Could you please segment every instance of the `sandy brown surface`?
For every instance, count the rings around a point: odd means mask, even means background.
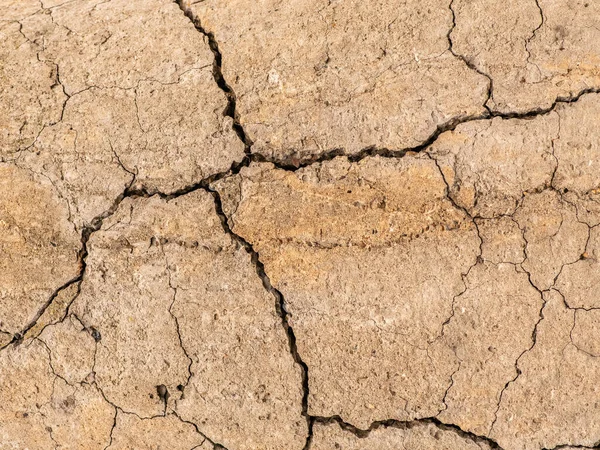
[[[298,1],[198,0],[4,0],[0,2],[0,449],[163,450],[310,450],[534,450],[600,448],[600,20],[600,3],[592,1],[536,0],[509,3],[498,0],[302,0]]]

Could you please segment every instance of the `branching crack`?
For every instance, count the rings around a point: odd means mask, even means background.
[[[194,427],[195,431],[207,441],[211,443],[213,446],[215,450],[227,450],[227,448],[220,444],[212,440],[207,436],[201,432],[197,424],[193,422],[184,419],[180,416],[178,414],[176,411],[172,411],[172,412],[176,418],[177,417],[182,423],[188,424]]]
[[[308,410],[309,388],[309,369],[299,354],[296,336],[290,324],[284,296],[271,282],[259,255],[250,242],[234,232],[223,210],[220,193],[211,187],[212,183],[236,174],[253,162],[269,162],[281,170],[295,171],[307,166],[331,160],[340,156],[346,156],[350,162],[357,162],[369,157],[400,158],[409,153],[416,153],[426,150],[445,132],[455,130],[460,124],[498,117],[504,119],[527,119],[551,113],[560,104],[577,102],[583,95],[600,93],[600,88],[587,88],[571,95],[559,97],[547,108],[538,108],[523,112],[499,112],[491,109],[488,104],[493,98],[493,79],[454,49],[452,34],[456,26],[456,17],[452,0],[449,5],[452,16],[452,27],[447,34],[450,52],[472,70],[488,79],[487,98],[482,106],[486,110],[480,114],[457,117],[437,126],[428,138],[418,145],[395,150],[382,147],[370,146],[348,155],[342,147],[303,159],[276,159],[252,152],[252,141],[244,129],[237,110],[237,97],[233,89],[225,80],[222,69],[222,54],[214,34],[204,29],[199,18],[187,7],[184,0],[175,0],[179,7],[206,40],[214,56],[213,67],[214,80],[227,98],[227,105],[222,114],[233,119],[233,128],[245,147],[245,157],[239,162],[234,162],[227,171],[217,173],[169,194],[149,190],[144,187],[133,189],[136,174],[129,171],[121,164],[122,168],[132,175],[132,180],[107,211],[94,218],[81,232],[81,247],[78,254],[79,274],[56,290],[38,312],[33,320],[14,336],[9,345],[21,342],[29,330],[35,326],[62,290],[66,289],[77,282],[79,288],[85,275],[88,252],[88,242],[92,234],[100,229],[104,220],[114,213],[125,198],[147,197],[155,195],[168,200],[202,189],[211,194],[224,231],[247,252],[264,287],[275,298],[275,307],[286,335],[291,356],[300,369],[303,389],[301,412],[307,423],[307,434],[304,450],[309,449],[312,443],[314,424],[336,424],[360,438],[366,438],[372,430],[390,427],[404,429],[430,424],[442,430],[451,432],[477,443],[484,443],[495,449],[501,449],[497,442],[490,438],[505,391],[521,374],[519,360],[536,345],[538,326],[544,318],[544,309],[547,303],[542,292],[533,284],[529,273],[529,281],[540,294],[542,301],[538,319],[532,331],[531,346],[523,351],[515,361],[516,376],[508,381],[500,393],[497,408],[487,437],[462,430],[458,425],[444,423],[435,416],[407,421],[390,419],[373,422],[367,429],[360,429],[336,416],[326,417],[309,415]],[[176,289],[169,278],[169,284],[174,292],[169,311],[175,322],[181,346],[190,361],[188,383],[191,376],[192,361],[182,344],[178,321],[172,310],[176,295]],[[193,426],[197,432],[219,449],[225,449],[222,445],[212,441],[201,432],[197,424],[184,420],[174,410],[173,413],[178,419]],[[468,211],[456,203],[450,194],[450,188],[445,180],[449,200],[472,220],[479,235],[477,223]],[[98,387],[107,402],[116,409],[108,449],[112,442],[112,434],[116,426],[117,413],[124,411],[109,401]],[[66,96],[61,116],[70,97],[62,86],[57,65],[56,79]],[[528,41],[527,46],[544,22],[544,15],[537,0],[542,20]],[[70,306],[79,293],[80,289],[65,310],[61,320],[68,316]],[[454,371],[450,384],[444,396],[444,401],[454,382]],[[454,312],[454,307],[451,315],[444,326],[450,321]],[[599,448],[595,447],[574,446],[578,448]],[[482,241],[480,236],[480,257]],[[117,153],[114,157],[120,162]]]
[[[494,114],[487,104],[493,99],[493,80],[491,76],[478,68],[474,63],[470,61],[463,55],[457,52],[454,48],[454,44],[451,36],[456,27],[456,14],[453,8],[454,0],[451,0],[449,6],[452,17],[452,26],[447,34],[447,38],[449,46],[448,49],[451,54],[463,62],[468,68],[482,76],[488,80],[488,86],[486,95],[486,99],[482,105],[490,115]]]
[[[26,336],[27,332],[33,328],[62,291],[74,284],[78,282],[78,288],[76,293],[70,301],[58,322],[62,321],[68,316],[70,307],[80,293],[80,285],[83,280],[86,268],[86,261],[88,254],[88,242],[92,234],[100,229],[104,220],[112,215],[117,209],[123,199],[129,196],[129,190],[135,179],[134,176],[126,188],[114,201],[110,208],[101,214],[97,216],[87,225],[83,227],[81,235],[81,246],[78,255],[79,274],[60,287],[52,294],[48,300],[38,311],[31,322],[26,325],[22,330],[14,335],[12,340],[5,346],[0,349],[1,350],[12,344],[19,344]]]
[[[268,162],[280,169],[288,171],[294,171],[315,164],[331,160],[340,156],[345,156],[353,163],[372,156],[378,156],[386,158],[401,158],[409,152],[419,152],[431,146],[438,138],[442,134],[448,131],[452,131],[461,124],[476,121],[486,120],[496,117],[507,119],[526,119],[551,113],[559,104],[576,102],[584,95],[592,93],[600,93],[600,88],[585,88],[576,93],[563,96],[558,96],[550,106],[545,108],[536,108],[521,112],[504,112],[491,109],[488,104],[493,98],[493,80],[490,75],[482,71],[464,56],[456,52],[452,38],[452,34],[456,26],[456,16],[453,6],[453,0],[449,3],[449,9],[452,15],[452,26],[447,34],[448,44],[448,50],[472,70],[485,77],[488,81],[487,97],[483,105],[485,111],[479,114],[458,116],[438,125],[428,138],[418,145],[397,149],[391,149],[374,145],[368,146],[357,152],[349,154],[342,148],[333,148],[324,152],[302,158],[293,157],[277,158],[266,156],[252,151],[252,140],[241,124],[239,112],[237,110],[237,97],[231,85],[225,80],[222,70],[222,54],[214,34],[205,30],[201,24],[201,21],[186,4],[186,0],[176,0],[176,2],[195,27],[206,39],[215,57],[213,67],[213,74],[215,81],[225,94],[228,100],[228,105],[223,114],[234,119],[234,128],[245,147],[246,156],[241,162],[233,164],[229,174],[235,174],[253,162]],[[215,176],[220,179],[222,175]]]
[[[35,326],[40,318],[52,304],[56,298],[61,292],[69,287],[74,284],[81,282],[83,271],[81,271],[78,275],[61,286],[55,291],[38,311],[35,315],[33,319],[20,331],[14,335],[12,339],[7,345],[8,345],[22,341],[25,336],[26,336],[27,332]],[[61,320],[65,318],[63,317]]]
[[[433,133],[419,145],[397,149],[390,149],[383,147],[369,146],[355,153],[348,154],[341,147],[302,159],[287,158],[283,159],[272,158],[253,152],[241,166],[245,166],[252,162],[265,162],[272,163],[276,168],[288,171],[295,171],[305,167],[331,160],[337,157],[344,156],[351,162],[358,162],[368,157],[377,156],[385,158],[401,158],[410,153],[419,153],[432,146],[443,133],[455,130],[459,125],[471,122],[488,120],[496,117],[504,119],[528,119],[553,113],[558,105],[574,103],[587,94],[600,94],[600,88],[586,88],[576,93],[566,96],[560,96],[547,108],[538,108],[523,112],[503,112],[492,110],[487,110],[481,114],[457,117],[437,126]],[[240,166],[235,173],[239,172]]]

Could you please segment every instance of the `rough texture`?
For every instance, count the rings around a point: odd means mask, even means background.
[[[488,75],[493,81],[493,92],[487,103],[490,108],[503,112],[520,112],[547,108],[559,97],[570,97],[585,89],[600,88],[600,5],[593,1],[568,1],[540,0],[520,2],[509,7],[503,0],[453,0],[450,7],[454,10],[456,26],[450,36],[453,42],[453,48],[478,70]]]
[[[571,341],[570,333],[577,324],[580,313],[567,309],[559,292],[553,290],[545,294],[544,320],[539,323],[536,346],[520,360],[521,376],[507,388],[491,434],[505,448],[519,448],[528,449],[551,448],[565,444],[573,444],[593,447],[600,439],[600,428],[596,420],[600,398],[598,387],[599,360],[592,355],[579,349],[577,345],[581,341],[576,334]],[[581,321],[577,332],[585,332],[585,341],[591,341],[595,337],[591,321]],[[581,316],[589,313],[583,312]]]
[[[174,409],[183,419],[197,424],[200,431],[226,447],[239,448],[283,448],[302,448],[306,434],[300,406],[302,394],[300,372],[289,353],[285,335],[274,309],[274,298],[264,290],[246,250],[223,231],[211,194],[201,191],[168,201],[155,196],[148,199],[125,199],[117,210],[90,239],[86,273],[79,296],[71,308],[98,342],[94,358],[95,380],[108,399],[125,412],[149,419]]]
[[[293,171],[279,169],[270,164],[253,164],[235,176],[216,183],[231,230],[249,242],[258,254],[271,283],[283,296],[289,324],[294,328],[298,352],[308,369],[308,412],[314,416],[337,417],[363,430],[385,420],[407,421],[431,418],[459,426],[465,432],[506,442],[503,448],[542,448],[547,444],[519,431],[511,441],[509,430],[497,428],[503,411],[516,416],[529,394],[521,394],[518,402],[506,404],[505,397],[523,374],[521,363],[536,346],[549,288],[562,291],[568,308],[578,308],[577,315],[592,314],[595,303],[598,230],[580,218],[579,210],[586,207],[588,186],[569,189],[560,187],[581,178],[575,171],[578,152],[558,151],[566,146],[581,148],[562,128],[583,110],[592,115],[599,103],[596,97],[529,119],[496,119],[467,123],[441,135],[422,155],[408,154],[402,158],[365,157],[356,162],[340,157]],[[593,314],[573,329],[575,346],[587,355],[595,355],[594,334],[581,328],[593,329]],[[554,439],[555,445],[581,442],[581,422],[572,416],[566,440]],[[595,140],[584,134],[578,144],[589,148]],[[585,217],[594,225],[595,210],[587,208]],[[594,395],[590,384],[580,391]]]
[[[51,349],[54,343],[33,340],[24,343],[17,347],[5,349],[0,355],[0,363],[2,367],[0,374],[1,395],[0,414],[0,438],[3,448],[31,448],[48,449],[61,448],[78,449],[103,448],[108,444],[115,410],[113,406],[106,402],[98,388],[86,381],[71,384],[54,370]],[[78,369],[74,364],[65,370],[69,373]]]
[[[27,170],[8,163],[0,163],[0,260],[0,330],[13,334],[19,333],[30,324],[54,292],[78,274],[78,252],[80,248],[80,239],[72,223],[68,205],[48,180]]]
[[[405,0],[196,1],[182,0],[6,0],[0,3],[0,449],[61,450],[295,450],[333,449],[474,450],[544,450],[600,448],[600,269],[600,13],[593,1]]]
[[[452,317],[444,329],[444,338],[455,351],[460,362],[459,369],[452,375],[453,382],[445,398],[447,409],[439,415],[443,422],[460,423],[462,428],[480,435],[486,435],[493,421],[500,394],[505,385],[516,376],[514,361],[532,345],[531,331],[537,322],[542,302],[541,294],[530,284],[526,273],[511,264],[502,263],[498,265],[484,263],[472,268],[465,280],[467,289],[455,299]]]
[[[206,32],[214,34],[221,50],[227,57],[223,64],[223,74],[237,95],[240,120],[253,142],[253,151],[274,158],[292,161],[335,149],[342,149],[349,154],[371,146],[397,149],[421,144],[441,125],[454,120],[482,113],[487,91],[487,78],[472,71],[450,51],[447,35],[452,26],[452,15],[445,1],[341,1],[312,0],[289,3],[271,0],[256,3],[239,0],[223,3],[215,0],[192,3],[191,10]]]
[[[3,88],[10,89],[1,101],[7,123],[6,132],[0,143],[0,157],[7,158],[19,151],[22,164],[37,172],[43,172],[69,202],[77,225],[90,224],[94,218],[108,210],[118,195],[128,186],[168,192],[180,189],[227,169],[244,156],[244,146],[232,128],[232,119],[222,114],[227,106],[227,97],[214,82],[212,73],[213,55],[205,41],[173,3],[165,0],[149,2],[120,0],[105,2],[90,0],[51,5],[4,27],[14,38],[6,40],[9,53],[3,59]],[[18,66],[28,63],[26,58],[34,60],[33,70]]]
[[[412,427],[400,427],[378,428],[363,436],[359,437],[350,432],[344,430],[335,424],[322,425],[316,424],[314,430],[313,440],[311,448],[317,450],[365,450],[369,449],[388,450],[406,449],[417,450],[488,450],[490,446],[482,442],[474,441],[453,430],[426,423]]]
[[[451,132],[442,134],[439,138],[427,151],[438,163],[449,186],[449,193],[457,204],[469,211],[471,215],[483,218],[495,218],[514,213],[525,192],[540,190],[550,185],[557,158],[553,154],[553,141],[558,136],[559,118],[557,114],[553,113],[528,120],[523,120],[495,118],[491,120],[470,122],[460,125]]]
[[[297,336],[299,352],[310,369],[309,412],[323,416],[338,414],[358,427],[368,427],[370,422],[390,417],[409,419],[436,415],[443,407],[442,399],[458,362],[450,348],[437,338],[452,307],[452,298],[463,290],[461,275],[476,263],[479,241],[474,223],[445,197],[445,184],[433,160],[423,156],[408,156],[399,160],[369,159],[353,164],[342,158],[293,173],[277,171],[267,164],[241,170],[240,181],[222,182],[220,189],[232,191],[235,185],[241,186],[237,195],[224,199],[224,211],[229,214],[233,232],[240,234],[254,246],[274,287],[284,295],[291,323]],[[262,221],[249,220],[261,211]]]
[[[199,449],[208,450],[214,448],[202,435],[197,432],[192,424],[185,423],[173,415],[148,419],[142,419],[132,414],[118,414],[112,436],[112,441],[106,450],[127,450],[131,449],[148,450],[160,449],[181,450]]]
[[[37,46],[22,34],[22,25],[17,22],[0,22],[0,60],[2,64],[0,71],[0,94],[2,98],[0,105],[1,128],[0,137],[0,161],[12,159],[22,150],[31,146],[44,128],[60,120],[62,106],[67,97],[58,83],[58,74],[56,66],[51,61],[38,60],[37,55]],[[18,13],[20,7],[12,4],[12,8],[0,6],[3,20],[9,12]]]

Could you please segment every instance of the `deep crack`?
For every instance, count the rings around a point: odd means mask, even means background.
[[[563,104],[575,103],[582,97],[588,94],[600,94],[600,88],[586,88],[573,95],[559,96],[548,108],[537,108],[523,112],[503,112],[492,110],[488,110],[480,114],[454,118],[437,126],[436,130],[425,140],[420,144],[400,149],[389,149],[385,147],[369,146],[355,153],[348,154],[341,148],[334,149],[299,160],[291,158],[282,159],[272,158],[252,152],[249,157],[247,162],[241,164],[236,173],[244,166],[252,162],[269,162],[279,169],[290,171],[295,171],[308,166],[332,160],[343,155],[351,162],[358,162],[366,158],[376,156],[387,158],[402,158],[408,153],[418,153],[430,147],[443,133],[455,130],[459,125],[471,122],[489,120],[496,117],[504,119],[528,119],[553,113],[558,105]]]
[[[207,191],[213,196],[216,213],[219,217],[224,231],[248,253],[264,288],[274,297],[276,311],[281,320],[288,342],[290,354],[301,370],[303,396],[301,411],[307,422],[307,436],[304,449],[311,448],[314,424],[336,424],[360,438],[366,438],[373,430],[389,427],[407,429],[425,424],[431,424],[442,430],[453,432],[462,437],[480,443],[485,443],[496,450],[501,448],[496,441],[490,438],[505,391],[522,373],[519,367],[519,360],[536,345],[538,326],[544,318],[544,309],[547,303],[542,292],[531,282],[531,275],[527,272],[531,285],[541,294],[542,302],[538,320],[533,328],[530,347],[522,352],[515,362],[516,376],[508,381],[500,393],[494,420],[486,437],[462,430],[458,425],[444,423],[435,417],[403,421],[392,419],[375,421],[366,429],[360,429],[336,416],[327,417],[313,416],[308,413],[309,384],[308,367],[298,352],[297,340],[289,319],[283,294],[273,286],[258,253],[248,241],[233,231],[228,218],[223,211],[220,193],[210,186],[216,181],[235,175],[253,162],[269,162],[279,169],[291,171],[344,156],[351,162],[357,162],[369,157],[400,158],[411,152],[420,152],[426,150],[445,132],[455,130],[460,124],[498,117],[504,119],[527,119],[550,113],[561,103],[572,103],[589,93],[600,93],[600,88],[586,88],[575,94],[559,97],[547,108],[538,108],[525,112],[512,112],[504,113],[491,109],[488,104],[493,98],[493,78],[479,69],[463,55],[456,52],[453,46],[452,34],[456,26],[456,17],[451,0],[449,7],[452,14],[452,26],[447,35],[449,46],[448,50],[472,70],[488,79],[487,98],[483,105],[486,111],[481,114],[454,118],[438,126],[432,134],[419,145],[393,150],[383,147],[370,146],[352,154],[346,154],[344,149],[339,148],[299,160],[269,158],[252,151],[252,141],[243,128],[237,109],[237,95],[225,79],[222,70],[222,54],[215,36],[203,28],[200,21],[185,4],[184,0],[176,0],[177,4],[198,31],[205,37],[214,56],[213,67],[213,78],[226,97],[228,103],[222,114],[233,119],[233,129],[244,144],[246,154],[242,161],[233,163],[227,171],[217,173],[169,194],[148,190],[144,187],[132,189],[136,176],[121,164],[122,168],[133,176],[132,181],[116,199],[108,210],[93,219],[91,223],[83,228],[81,234],[81,248],[78,255],[79,274],[57,289],[37,312],[34,319],[15,335],[8,345],[20,342],[37,323],[61,292],[76,283],[80,287],[85,275],[88,252],[88,242],[92,234],[101,229],[103,221],[114,213],[125,198],[147,197],[157,195],[165,199],[175,198],[200,189]],[[171,310],[175,301],[176,289],[169,283],[174,292],[173,301],[168,309],[176,324],[180,344],[190,362],[188,382],[191,377],[191,359],[183,347],[177,319]],[[544,15],[539,2],[535,0],[541,16],[541,22],[527,41],[526,48],[544,23]],[[56,79],[66,96],[61,113],[61,119],[70,96],[66,92],[60,80],[59,69],[56,65]],[[225,447],[212,441],[203,434],[195,423],[183,420],[173,412],[183,422],[193,425],[197,432],[218,448]],[[465,208],[459,207],[451,196],[446,179],[447,196],[454,205],[467,213],[477,228],[477,224]],[[103,398],[116,409],[108,447],[112,442],[112,435],[116,425],[117,414],[121,409]],[[67,307],[61,320],[68,316],[70,306],[79,293],[80,289]],[[444,401],[454,382],[453,372],[450,385],[444,396]],[[599,448],[582,446],[573,446],[577,448]],[[454,307],[451,316],[443,325],[450,321],[454,312]],[[560,444],[555,450],[566,446]],[[482,242],[480,235],[480,256]],[[120,162],[117,153],[114,157]]]
[[[440,430],[452,432],[465,439],[478,443],[485,443],[492,449],[503,450],[496,441],[486,436],[482,436],[463,430],[457,425],[445,423],[434,417],[423,418],[407,421],[401,421],[393,419],[381,420],[372,422],[367,429],[361,429],[349,423],[342,420],[340,416],[323,417],[317,416],[312,416],[313,422],[323,424],[337,424],[344,430],[349,432],[360,438],[367,438],[371,432],[380,428],[396,428],[406,430],[426,424],[431,424],[440,429]],[[309,446],[304,448],[309,449]]]
[[[229,220],[223,211],[221,198],[218,192],[213,189],[208,189],[214,198],[216,211],[221,220],[224,231],[236,242],[246,250],[251,256],[251,260],[262,282],[263,286],[275,299],[275,305],[276,311],[280,318],[287,337],[288,343],[293,360],[301,368],[303,395],[302,399],[301,414],[306,418],[308,430],[307,442],[310,439],[312,427],[312,420],[308,413],[309,382],[308,373],[308,366],[302,359],[298,352],[296,338],[295,334],[288,320],[288,313],[285,306],[285,300],[282,293],[272,285],[258,254],[250,243],[234,232],[229,224]]]
[[[244,143],[246,155],[249,155],[252,142],[242,126],[237,109],[237,97],[233,89],[227,82],[224,77],[222,70],[222,55],[217,41],[213,33],[207,32],[203,27],[199,18],[195,16],[192,10],[185,5],[185,0],[174,0],[179,7],[194,26],[207,40],[210,48],[214,56],[213,67],[213,76],[215,81],[218,86],[224,93],[228,101],[227,106],[223,112],[224,115],[233,118],[233,128],[240,140]]]

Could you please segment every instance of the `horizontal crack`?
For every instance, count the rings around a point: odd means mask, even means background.
[[[216,83],[226,95],[229,103],[223,114],[230,117],[235,121],[233,127],[245,147],[246,156],[242,161],[233,164],[229,172],[213,175],[213,181],[238,173],[243,168],[254,162],[267,162],[282,170],[293,171],[315,164],[331,160],[340,156],[345,156],[352,162],[357,162],[368,157],[377,156],[388,158],[400,158],[411,152],[420,152],[432,145],[440,135],[447,131],[453,131],[458,125],[470,122],[490,119],[496,117],[507,119],[526,119],[542,115],[548,114],[554,110],[558,104],[575,102],[584,95],[590,93],[600,93],[600,88],[586,88],[573,95],[559,96],[548,108],[537,108],[523,112],[503,112],[491,109],[487,104],[493,96],[493,80],[491,76],[479,70],[463,56],[454,51],[451,35],[456,25],[456,17],[452,6],[454,0],[450,1],[449,8],[452,14],[452,26],[447,35],[449,50],[454,56],[460,59],[471,69],[488,79],[488,87],[487,98],[483,105],[486,111],[480,114],[453,118],[446,122],[437,126],[431,135],[418,145],[395,150],[373,145],[364,148],[356,153],[347,154],[343,148],[334,148],[321,153],[303,158],[289,157],[281,159],[269,157],[252,151],[253,142],[242,126],[237,108],[237,97],[231,85],[225,80],[222,70],[222,54],[214,34],[205,30],[201,24],[201,20],[184,4],[186,0],[175,0],[179,7],[201,34],[205,36],[214,55],[213,74]],[[175,196],[190,192],[189,188],[184,188],[174,193]],[[198,186],[191,186],[192,191]]]
[[[248,162],[266,162],[271,163],[277,168],[288,171],[295,171],[308,166],[331,160],[337,157],[346,156],[350,162],[357,162],[368,157],[377,156],[388,158],[402,158],[408,153],[419,153],[433,145],[442,134],[449,131],[454,131],[459,125],[471,122],[488,120],[498,117],[504,119],[528,119],[549,114],[554,111],[558,105],[563,104],[576,103],[583,95],[600,93],[600,88],[585,88],[574,95],[559,97],[547,108],[538,108],[523,112],[503,112],[490,110],[481,114],[455,118],[437,126],[436,130],[424,141],[418,145],[395,150],[382,147],[372,146],[366,147],[356,153],[347,154],[343,148],[337,148],[299,160],[291,157],[282,159],[272,158],[253,152],[250,153]]]
[[[311,438],[313,423],[322,419],[308,415],[308,368],[297,352],[296,337],[288,321],[284,307],[285,301],[281,292],[272,286],[257,253],[249,243],[232,231],[222,210],[220,195],[209,186],[215,182],[234,175],[252,162],[271,162],[280,170],[295,171],[303,167],[333,159],[339,156],[345,156],[354,163],[370,156],[379,156],[389,158],[403,157],[409,152],[420,152],[432,145],[442,133],[453,130],[460,124],[472,121],[489,119],[493,117],[525,119],[550,113],[561,103],[572,103],[577,101],[584,95],[590,93],[600,93],[600,89],[590,88],[581,91],[574,96],[559,98],[548,108],[521,113],[489,113],[450,121],[438,127],[428,139],[420,145],[399,150],[391,150],[383,148],[369,147],[356,154],[345,155],[343,150],[337,149],[293,165],[284,161],[270,160],[256,153],[247,154],[241,162],[234,162],[228,170],[214,174],[199,181],[168,194],[155,190],[149,190],[143,187],[135,189],[131,188],[135,181],[135,175],[124,191],[115,199],[112,206],[105,212],[93,219],[91,223],[83,229],[81,240],[82,247],[79,252],[80,274],[59,288],[42,307],[34,319],[3,348],[21,341],[28,330],[32,328],[55,299],[59,292],[73,284],[82,282],[85,272],[88,252],[87,245],[90,236],[101,228],[103,221],[114,213],[122,201],[126,198],[150,197],[155,195],[167,200],[188,194],[199,189],[205,190],[213,195],[217,212],[221,219],[225,231],[250,253],[258,274],[267,290],[276,298],[276,307],[286,333],[293,359],[302,369],[303,398],[302,405],[302,414],[306,417],[309,429],[309,436],[307,440],[307,449]],[[63,315],[63,320],[68,314],[68,308],[71,302]]]
[[[572,449],[600,449],[600,442],[596,443],[591,446],[580,445],[566,444],[561,444],[557,446],[550,448],[544,448],[541,450],[551,450]]]
[[[393,419],[382,420],[373,422],[367,429],[361,429],[349,423],[342,420],[341,417],[336,415],[331,417],[311,416],[312,423],[329,424],[337,424],[343,429],[353,434],[359,438],[367,438],[371,432],[380,428],[388,428],[409,429],[427,424],[431,424],[443,431],[453,432],[461,437],[472,441],[476,443],[487,443],[491,449],[502,449],[496,441],[488,437],[479,435],[463,430],[457,425],[443,422],[434,417],[424,418],[407,421],[401,421]],[[305,446],[305,450],[309,450],[310,446]]]
[[[214,56],[213,75],[216,83],[226,96],[228,102],[223,114],[233,119],[233,128],[244,145],[246,155],[241,162],[234,162],[228,170],[210,176],[169,194],[148,190],[144,188],[130,189],[136,177],[116,199],[108,210],[95,218],[82,232],[79,256],[80,274],[56,290],[36,315],[35,319],[13,338],[11,344],[19,341],[35,325],[62,290],[84,279],[88,251],[87,244],[92,234],[100,229],[104,220],[112,215],[125,198],[148,197],[155,195],[168,200],[202,189],[213,195],[216,212],[220,218],[224,231],[248,252],[265,289],[275,298],[275,307],[284,328],[293,360],[301,368],[303,392],[301,414],[306,418],[308,429],[305,450],[311,446],[314,423],[326,424],[335,423],[360,438],[368,436],[371,431],[384,427],[407,429],[424,424],[431,424],[442,430],[453,432],[464,438],[481,443],[487,443],[491,448],[500,449],[498,443],[491,438],[474,434],[463,430],[457,425],[444,423],[435,417],[404,421],[392,419],[373,422],[366,430],[360,429],[342,420],[339,416],[325,417],[308,415],[309,384],[308,367],[299,354],[295,334],[289,323],[282,292],[273,287],[258,254],[249,242],[232,231],[227,218],[223,212],[220,194],[209,186],[216,181],[234,175],[253,162],[268,162],[283,170],[293,171],[345,155],[352,162],[357,162],[368,157],[377,156],[388,158],[400,158],[411,152],[421,152],[436,142],[440,135],[447,131],[452,131],[460,124],[499,117],[505,119],[526,119],[550,113],[560,104],[577,102],[584,94],[600,93],[600,88],[587,88],[574,95],[559,97],[547,108],[539,108],[524,112],[505,113],[492,110],[485,104],[486,111],[481,114],[455,118],[436,127],[435,131],[419,145],[397,150],[368,146],[357,153],[346,154],[344,149],[335,149],[300,160],[270,158],[251,151],[252,142],[241,124],[237,110],[237,96],[224,77],[222,71],[222,55],[214,35],[206,31],[190,10],[184,6],[183,0],[178,0],[177,4],[199,32],[205,37]],[[492,97],[493,79],[475,68],[464,57],[453,52],[450,31],[448,37],[451,52],[471,68],[489,79],[488,100]],[[543,318],[544,303],[540,311],[540,318],[533,331],[533,343],[530,349],[535,345],[537,326]],[[191,424],[203,436],[197,425],[179,418],[184,422]],[[217,448],[226,448],[208,439]],[[69,314],[67,306],[63,319]],[[453,12],[453,29],[456,19]]]

